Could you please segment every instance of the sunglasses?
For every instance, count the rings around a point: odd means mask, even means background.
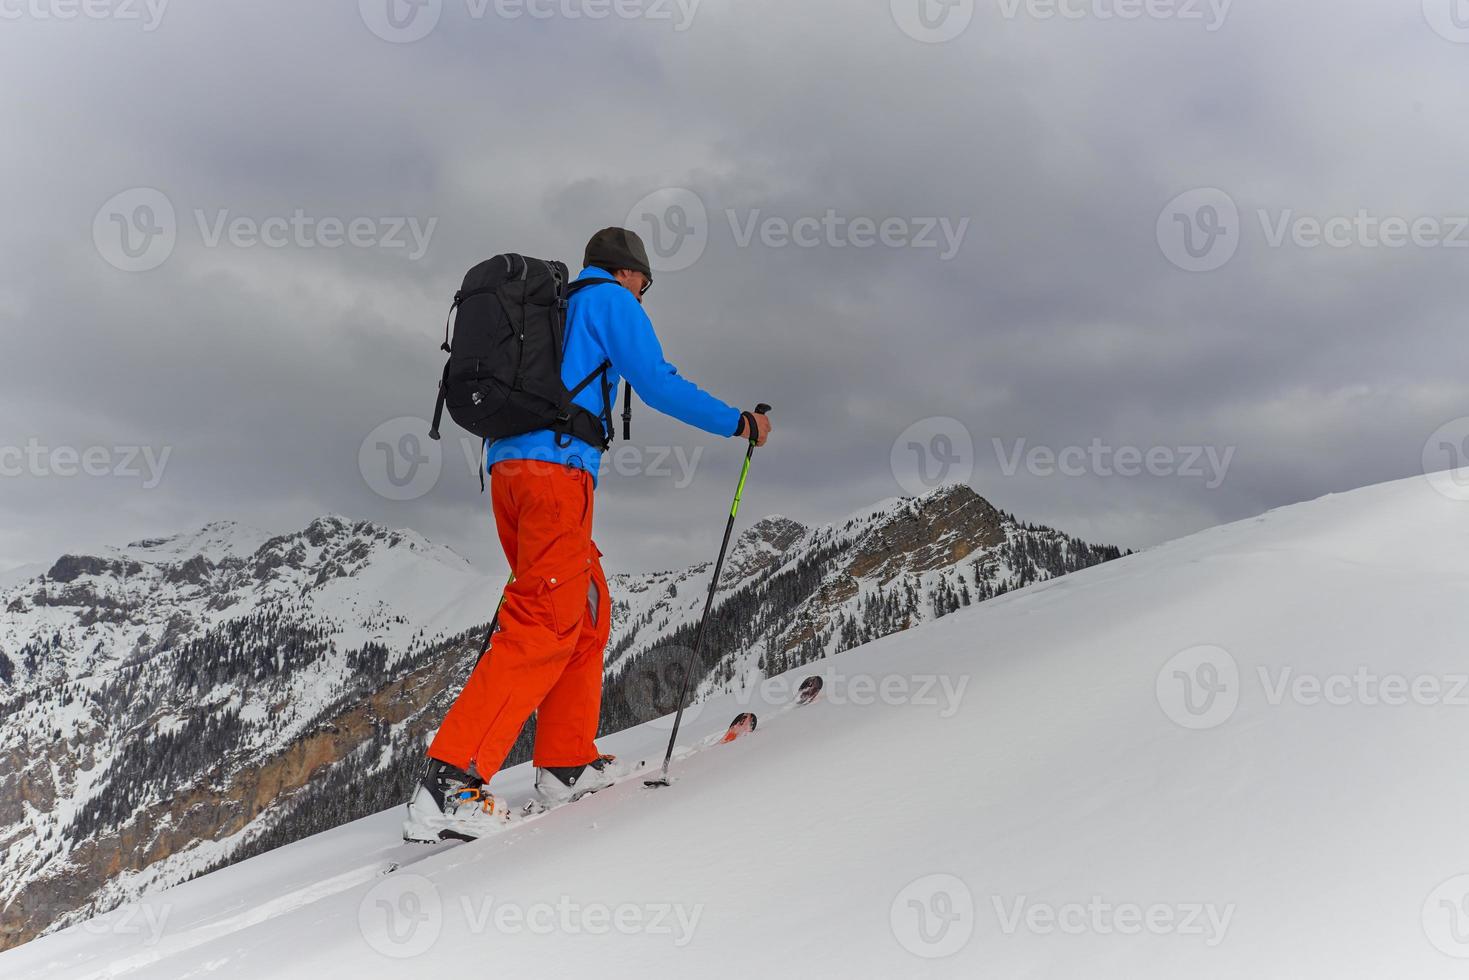
[[[645,276],[645,281],[640,289],[638,294],[640,298],[645,295],[650,290],[653,283],[650,276]]]

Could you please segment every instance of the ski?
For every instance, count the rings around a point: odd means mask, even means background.
[[[809,704],[817,698],[824,686],[824,679],[819,675],[811,675],[801,680],[796,699],[778,709],[778,715],[797,706]],[[758,723],[758,717],[752,712],[743,712],[737,715],[717,744],[724,744],[755,731]],[[644,785],[650,788],[666,787],[672,784],[672,779],[665,772],[654,777],[644,780]]]
[[[455,847],[467,841],[448,838],[433,842],[409,840],[404,844],[413,849],[412,856],[388,861],[380,871],[380,875],[387,875],[440,851]],[[753,711],[739,712],[722,735],[708,737],[690,749],[688,754],[696,753],[713,745],[725,744],[756,731],[760,719]],[[549,804],[533,796],[518,807],[512,805],[508,814],[509,821],[517,824],[532,820],[600,790],[600,789],[560,803]],[[809,704],[817,698],[823,687],[823,680],[818,674],[805,677],[799,686],[796,698],[778,710],[783,713],[797,706]],[[612,782],[601,789],[610,788],[638,775],[647,768],[647,760],[641,760],[631,764],[618,764],[614,756],[604,756],[612,770]],[[669,785],[658,780],[649,779],[644,784]]]
[[[757,716],[751,712],[742,712],[732,721],[726,733],[720,741],[723,744],[734,740],[741,736],[754,732],[758,722]]]

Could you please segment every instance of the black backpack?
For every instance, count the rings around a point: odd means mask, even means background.
[[[556,433],[556,445],[566,449],[574,436],[605,451],[612,444],[611,392],[608,380],[611,363],[607,360],[569,391],[561,377],[567,304],[571,294],[585,287],[617,282],[603,277],[571,282],[566,264],[505,253],[470,268],[451,306],[441,349],[449,354],[440,383],[430,436],[439,440],[443,410],[447,406],[452,420],[473,435],[492,440],[549,428]],[[604,405],[601,417],[573,403],[574,397],[600,377]],[[631,386],[626,387],[623,415],[624,439],[630,438]],[[454,324],[451,345],[449,329],[450,319]]]

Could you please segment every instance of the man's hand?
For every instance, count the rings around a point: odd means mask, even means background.
[[[754,439],[756,446],[765,446],[772,428],[768,415],[746,411],[741,414],[741,424],[736,436],[740,438],[750,439],[753,425]]]

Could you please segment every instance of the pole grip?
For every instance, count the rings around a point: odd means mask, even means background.
[[[764,403],[759,403],[754,410],[756,414],[763,414],[767,415],[772,411],[772,407],[768,404]]]

